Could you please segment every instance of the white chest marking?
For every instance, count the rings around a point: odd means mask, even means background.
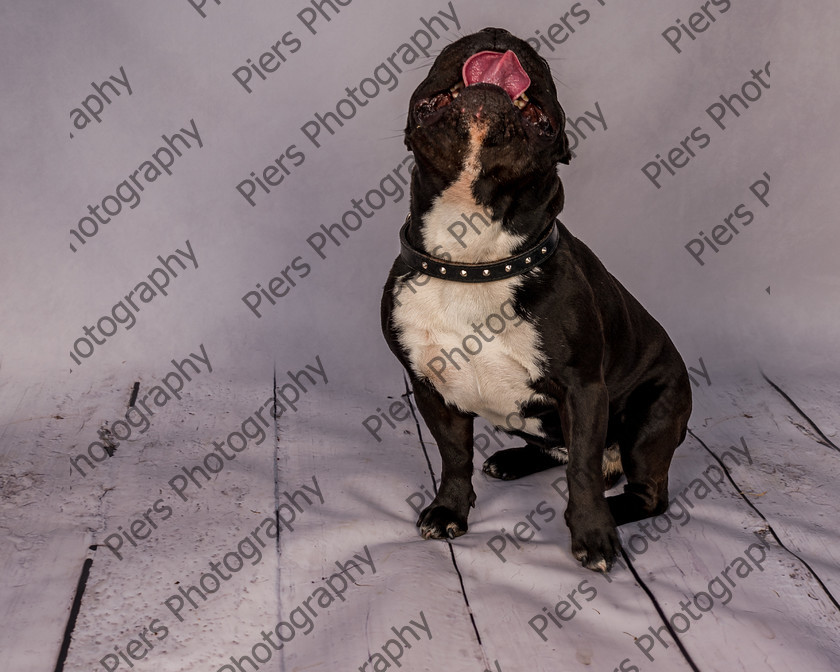
[[[517,278],[474,284],[454,282],[421,275],[408,287],[399,279],[394,289],[395,307],[393,315],[401,344],[407,350],[414,373],[430,381],[447,402],[464,411],[478,414],[501,428],[543,436],[540,420],[533,418],[522,419],[519,413],[522,404],[532,400],[545,400],[545,396],[534,393],[530,384],[542,375],[544,362],[539,335],[533,324],[513,310],[513,293],[523,280]],[[479,169],[476,158],[481,140],[481,132],[474,133],[472,146],[460,177],[437,198],[424,219],[424,243],[440,257],[445,251],[456,261],[495,261],[509,255],[521,239],[503,231],[499,221],[491,221],[476,234],[459,242],[447,228],[462,215],[485,211],[473,199],[471,187]]]

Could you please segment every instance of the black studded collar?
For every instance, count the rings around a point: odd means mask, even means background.
[[[400,230],[401,251],[400,255],[404,262],[413,270],[426,275],[456,282],[471,283],[490,282],[520,275],[538,266],[551,257],[557,248],[560,237],[557,220],[553,221],[541,235],[539,240],[534,246],[519,254],[489,263],[456,263],[428,255],[411,246],[406,236],[410,221],[410,215]]]

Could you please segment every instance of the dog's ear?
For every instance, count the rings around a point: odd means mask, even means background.
[[[572,157],[571,151],[569,147],[569,141],[565,129],[567,119],[564,111],[562,107],[559,107],[560,111],[560,128],[557,141],[558,145],[559,157],[558,162],[568,165]]]
[[[560,145],[560,153],[559,162],[568,165],[572,157],[566,132],[564,130],[559,133],[558,141]]]

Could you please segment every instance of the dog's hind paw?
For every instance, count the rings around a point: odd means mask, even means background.
[[[557,448],[545,450],[533,445],[527,445],[522,447],[500,450],[487,459],[482,468],[484,472],[493,477],[503,480],[514,480],[541,471],[566,464],[568,460],[568,452],[563,448]]]

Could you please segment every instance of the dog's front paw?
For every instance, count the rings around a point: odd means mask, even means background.
[[[609,572],[620,551],[620,542],[615,527],[610,525],[604,525],[596,527],[589,528],[582,532],[572,534],[572,554],[585,568],[604,573]]]
[[[424,539],[434,538],[439,539],[454,538],[465,534],[468,528],[466,516],[461,516],[451,509],[445,506],[432,504],[421,512],[417,524]]]

